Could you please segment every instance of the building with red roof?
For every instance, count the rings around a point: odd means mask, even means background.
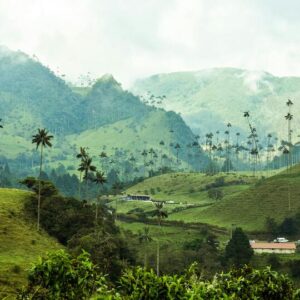
[[[291,254],[296,252],[296,244],[292,242],[281,243],[271,242],[259,242],[251,241],[250,244],[255,253],[270,253],[287,254]]]

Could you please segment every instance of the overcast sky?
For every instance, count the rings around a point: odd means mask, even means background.
[[[300,0],[119,0],[0,0],[0,44],[15,50],[19,49],[31,55],[35,54],[45,65],[49,65],[54,70],[58,67],[70,79],[75,80],[79,74],[90,72],[97,78],[106,73],[112,73],[126,88],[137,78],[144,77],[155,73],[202,69],[214,67],[236,67],[254,70],[264,70],[280,76],[289,75],[300,75]]]

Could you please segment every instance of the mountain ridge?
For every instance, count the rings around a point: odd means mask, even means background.
[[[131,121],[147,122],[142,126],[156,128],[157,132],[163,133],[153,145],[160,152],[159,142],[163,139],[169,140],[170,123],[168,120],[172,119],[178,132],[184,133],[182,137],[177,133],[173,135],[172,145],[180,144],[182,148],[177,157],[186,161],[190,160],[186,153],[185,146],[194,141],[194,135],[178,114],[171,114],[164,110],[146,105],[130,92],[122,89],[121,84],[110,74],[105,74],[82,92],[82,89],[70,86],[62,79],[58,77],[49,69],[37,61],[22,53],[5,51],[5,55],[0,56],[0,109],[4,127],[1,131],[3,147],[0,153],[0,157],[17,159],[21,161],[19,165],[25,164],[30,165],[29,161],[33,161],[31,139],[37,128],[46,127],[55,137],[53,144],[54,148],[48,150],[50,165],[56,161],[70,165],[73,160],[73,169],[75,164],[74,143],[66,137],[77,135],[82,135],[86,144],[81,144],[80,140],[78,146],[87,146],[97,140],[97,152],[105,146],[105,140],[100,140],[92,133],[93,140],[89,140],[90,131],[104,130],[103,126],[109,125],[111,138],[117,140],[119,131],[124,129],[120,128],[116,131],[112,128],[124,123],[117,123],[123,120],[133,120],[126,122],[126,127]],[[135,136],[131,135],[131,140],[127,140],[133,151],[138,141]],[[14,57],[20,55],[25,58],[20,62],[15,63]],[[143,138],[153,140],[150,135],[155,136],[156,132],[148,132],[148,136]],[[203,161],[208,161],[199,147],[198,154],[203,157]],[[172,148],[169,155],[176,156],[176,151]],[[124,130],[124,134],[130,133],[130,130]],[[153,120],[158,122],[154,127]]]
[[[248,126],[243,117],[243,111],[250,111],[250,115],[253,121],[257,126],[260,134],[267,132],[273,133],[275,135],[278,131],[278,137],[282,138],[286,136],[284,112],[288,110],[285,104],[288,98],[294,99],[294,111],[300,109],[300,103],[296,101],[300,95],[300,78],[294,76],[286,77],[278,77],[264,71],[249,71],[244,69],[232,68],[214,68],[197,71],[178,72],[158,74],[138,80],[132,87],[131,90],[134,94],[141,95],[149,91],[155,95],[166,95],[166,101],[160,106],[167,110],[173,110],[178,113],[180,112],[186,123],[197,133],[204,135],[210,131],[214,133],[218,130],[225,130],[227,122],[231,122],[236,131],[240,131],[245,136],[249,134]],[[299,120],[294,120],[295,127],[300,125]]]

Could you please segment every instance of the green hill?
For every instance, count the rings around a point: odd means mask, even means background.
[[[37,261],[38,257],[49,251],[58,249],[62,247],[52,238],[50,238],[45,232],[37,233],[35,224],[31,221],[26,219],[23,212],[23,207],[25,199],[29,196],[29,192],[13,189],[0,189],[0,298],[2,299],[7,295],[9,299],[14,299],[14,294],[17,288],[19,288],[26,283],[26,271],[31,265],[33,263]]]
[[[264,230],[265,221],[268,216],[281,223],[286,216],[291,216],[300,211],[300,164],[291,170],[290,173],[283,172],[269,178],[263,180],[259,180],[257,183],[247,190],[235,195],[234,194],[204,211],[199,212],[198,216],[201,221],[216,225],[230,227],[232,223],[247,230],[254,231]]]
[[[198,222],[230,228],[234,224],[243,228],[248,231],[264,231],[265,227],[265,222],[267,217],[274,218],[276,222],[281,222],[287,217],[295,215],[300,209],[300,189],[299,185],[300,173],[300,165],[296,165],[289,172],[283,171],[267,178],[261,176],[256,178],[244,173],[231,174],[224,177],[224,182],[217,187],[211,185],[221,181],[222,174],[213,176],[206,176],[202,174],[184,173],[168,174],[151,178],[144,181],[132,187],[125,192],[128,194],[149,194],[153,199],[157,200],[174,201],[175,203],[166,205],[169,215],[168,220],[174,220],[188,222]],[[142,209],[147,212],[153,210],[153,204],[140,201],[118,201],[118,211],[121,213],[134,213],[137,207]],[[215,188],[222,191],[222,199],[217,200],[213,199],[208,196],[208,191]]]
[[[165,209],[169,212],[168,220],[174,220],[188,222],[198,222],[203,223],[199,216],[200,211],[205,212],[208,208],[213,207],[220,201],[223,201],[233,195],[238,194],[248,189],[257,180],[247,173],[231,174],[220,174],[212,176],[207,176],[200,173],[174,173],[172,174],[166,174],[150,178],[143,181],[126,190],[124,194],[135,195],[150,195],[152,199],[157,200],[166,201]],[[113,206],[117,205],[118,213],[124,213],[135,214],[137,208],[142,210],[147,213],[154,209],[153,204],[149,202],[137,201],[120,201],[112,202]],[[216,184],[221,186],[217,188],[222,190],[222,200],[215,200],[209,196],[209,190]]]
[[[300,110],[300,102],[296,100],[300,97],[300,78],[292,77],[277,77],[265,72],[253,71],[229,68],[216,68],[192,72],[179,72],[154,75],[144,79],[138,80],[132,88],[133,92],[138,95],[142,95],[149,91],[157,96],[166,95],[166,98],[160,106],[168,110],[173,110],[181,114],[183,118],[192,129],[199,131],[201,135],[218,130],[223,131],[227,123],[231,122],[233,127],[232,131],[238,131],[248,136],[248,130],[247,123],[243,117],[243,111],[250,111],[251,115],[259,134],[265,135],[270,132],[281,138],[286,137],[286,122],[283,115],[288,111],[285,103],[288,98],[294,100],[293,112]],[[298,127],[300,123],[299,119],[294,118],[293,126]]]

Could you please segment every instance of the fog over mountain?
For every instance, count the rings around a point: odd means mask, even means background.
[[[300,77],[278,77],[263,71],[251,71],[242,69],[226,68],[215,68],[192,72],[183,72],[159,74],[139,80],[133,85],[132,90],[135,94],[142,95],[148,91],[156,95],[165,95],[166,99],[160,106],[166,109],[174,111],[181,114],[183,118],[194,131],[203,135],[217,130],[224,131],[228,122],[232,123],[232,130],[241,132],[245,135],[249,134],[248,124],[243,117],[243,112],[250,111],[251,119],[262,137],[270,133],[274,134],[281,138],[287,138],[287,123],[284,117],[287,112],[286,101],[290,98],[294,103],[293,111],[296,115],[300,108]],[[293,135],[295,143],[298,139],[300,120],[296,116],[292,122],[294,131]]]

